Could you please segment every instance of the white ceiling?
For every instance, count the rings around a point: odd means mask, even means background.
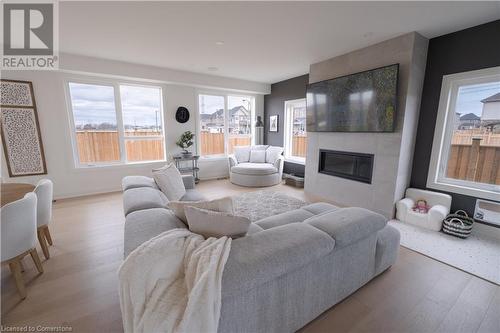
[[[491,21],[500,19],[500,2],[473,2],[243,2],[204,2],[200,3],[188,2],[181,3],[171,2],[60,2],[60,48],[62,52],[157,66],[268,83],[272,83],[307,73],[310,64],[382,41],[412,31],[416,31],[430,38]],[[220,41],[224,41],[223,45],[216,45]]]

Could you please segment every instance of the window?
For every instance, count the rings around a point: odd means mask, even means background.
[[[301,163],[305,163],[307,144],[306,121],[306,100],[304,99],[285,101],[284,136],[284,145],[285,159]]]
[[[496,200],[500,199],[500,170],[498,163],[500,156],[500,67],[444,76],[436,126],[427,187],[484,198]]]
[[[199,114],[200,118],[199,133],[200,152],[201,156],[210,157],[225,156],[225,154],[232,154],[235,146],[246,146],[252,144],[252,129],[254,116],[253,107],[254,102],[252,97],[244,96],[199,94]]]
[[[120,92],[124,131],[124,136],[127,161],[147,161],[164,160],[164,147],[163,130],[161,112],[161,89],[155,87],[133,86],[121,85]]]
[[[252,112],[252,103],[250,98],[248,97],[228,96],[228,132],[229,136],[228,141],[228,153],[231,154],[234,152],[234,147],[239,146],[247,146],[252,144],[252,127],[253,119],[251,114]]]
[[[77,166],[85,166],[119,164],[131,162],[157,161],[165,159],[165,155],[162,110],[162,88],[150,86],[121,85],[113,83],[92,83],[68,82],[68,96],[72,113],[72,129],[74,141],[75,162]]]

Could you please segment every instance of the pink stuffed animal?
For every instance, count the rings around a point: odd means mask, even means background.
[[[417,200],[415,206],[411,209],[414,211],[418,213],[425,214],[427,214],[430,208],[425,200],[421,199],[419,200]]]

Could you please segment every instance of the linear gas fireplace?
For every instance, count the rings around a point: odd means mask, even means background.
[[[372,176],[374,155],[370,154],[350,152],[329,150],[325,150],[321,149],[319,153],[319,168],[318,172],[330,175],[366,183],[371,184],[372,180]]]

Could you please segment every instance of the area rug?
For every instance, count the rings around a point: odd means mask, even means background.
[[[264,191],[247,192],[233,197],[233,204],[236,215],[248,217],[252,223],[263,218],[275,215],[292,210],[297,209],[308,204],[301,200],[282,193],[269,190],[262,190]]]
[[[461,239],[439,232],[429,230],[404,223],[397,220],[390,220],[389,224],[399,230],[401,235],[401,245],[415,251],[492,282],[500,285],[500,241],[494,238],[489,238],[483,235],[473,234],[467,239]]]

